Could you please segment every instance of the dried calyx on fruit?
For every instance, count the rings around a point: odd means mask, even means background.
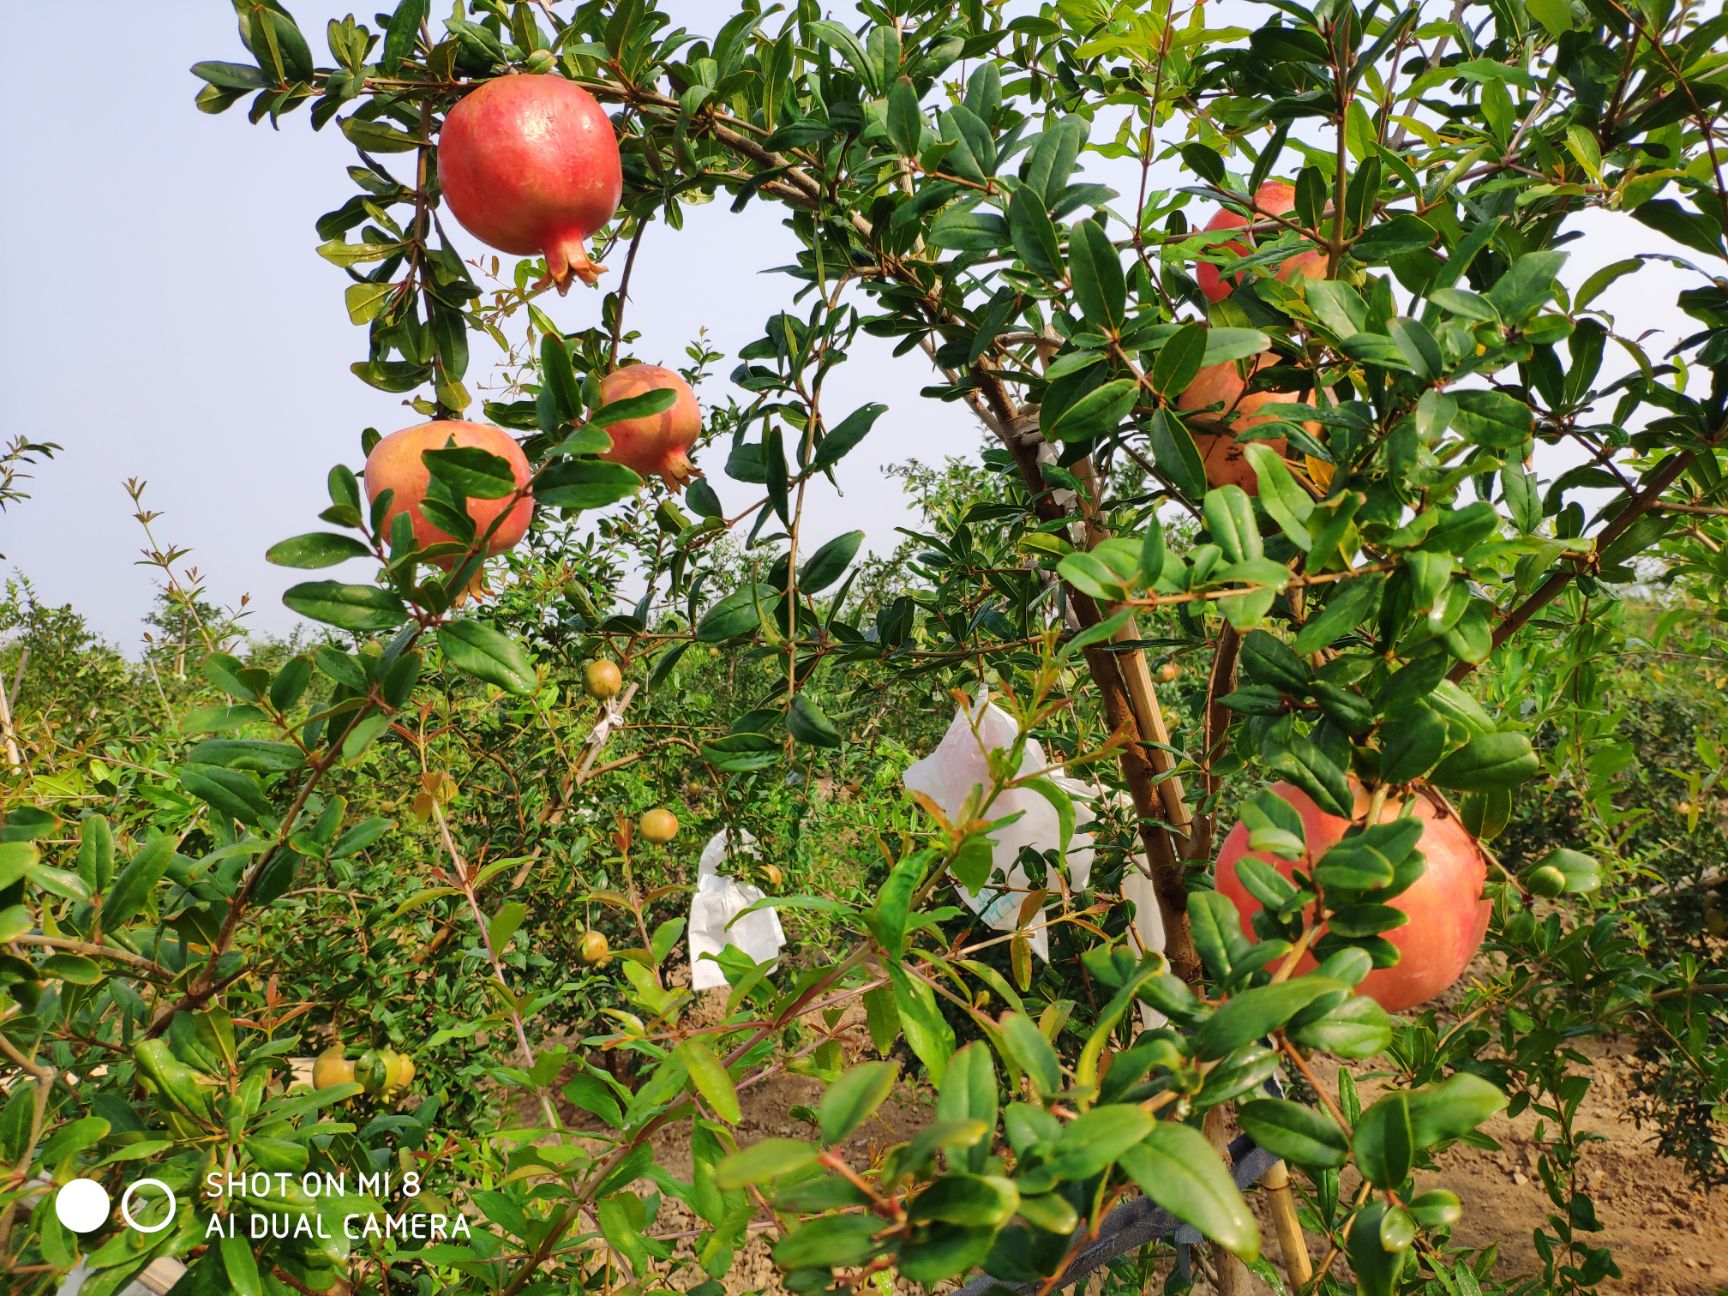
[[[445,119],[439,138],[438,167],[442,198],[461,225],[492,248],[517,255],[544,254],[550,280],[563,293],[576,278],[592,286],[604,268],[589,261],[585,242],[614,215],[622,195],[622,168],[616,131],[602,107],[587,91],[558,75],[512,74],[488,81],[456,103]]]

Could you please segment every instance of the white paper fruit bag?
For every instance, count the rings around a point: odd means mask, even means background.
[[[907,788],[927,795],[950,817],[958,815],[975,790],[990,784],[987,752],[1011,747],[1017,731],[1014,720],[982,694],[970,710],[960,710],[937,749],[908,768],[902,780]],[[1059,845],[1060,829],[1056,810],[1044,796],[1028,788],[1010,788],[1000,793],[981,815],[992,820],[1020,813],[1020,818],[993,831],[993,877],[1002,877],[1005,887],[986,886],[975,892],[960,888],[961,897],[993,930],[1014,931],[1030,880],[1017,861],[1022,847],[1029,846],[1041,852]],[[1059,765],[1045,774],[1074,798],[1076,826],[1065,859],[1072,886],[1081,891],[1089,881],[1093,858],[1093,835],[1081,830],[1096,817],[1088,803],[1094,789],[1065,776]],[[1046,759],[1040,743],[1026,742],[1019,774],[1046,769]],[[1034,926],[1029,939],[1034,954],[1048,962],[1048,936],[1042,921]]]
[[[765,898],[761,889],[720,872],[728,860],[728,830],[721,830],[707,842],[700,857],[698,882],[691,903],[688,931],[691,956],[691,983],[694,990],[716,989],[728,984],[717,958],[723,948],[733,945],[759,963],[775,961],[786,942],[780,922],[773,908],[765,908],[739,917],[749,906]],[[754,836],[739,829],[733,853],[758,854],[759,848]]]

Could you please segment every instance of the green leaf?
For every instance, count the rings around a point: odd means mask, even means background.
[[[1016,1212],[1020,1204],[1020,1195],[1013,1181],[1002,1177],[967,1174],[949,1174],[937,1179],[914,1198],[908,1206],[908,1218],[915,1223],[937,1221],[971,1227],[996,1228],[1006,1223]]]
[[[884,1061],[870,1061],[853,1066],[827,1089],[818,1107],[817,1120],[824,1145],[831,1146],[844,1140],[869,1118],[892,1093],[898,1078],[898,1064]]]
[[[1153,1131],[1154,1118],[1138,1105],[1113,1104],[1091,1108],[1068,1123],[1046,1161],[1049,1169],[1064,1180],[1084,1180],[1101,1173],[1126,1152],[1140,1144]]]
[[[1412,1168],[1415,1147],[1408,1093],[1393,1092],[1380,1099],[1365,1111],[1355,1124],[1352,1142],[1357,1163],[1365,1178],[1377,1188],[1395,1188],[1407,1178]]]
[[[1255,329],[1223,327],[1213,327],[1206,330],[1206,346],[1203,359],[1205,367],[1246,359],[1268,351],[1272,342],[1267,334]]]
[[[468,446],[451,446],[423,451],[421,457],[432,478],[441,482],[458,494],[473,499],[502,499],[514,493],[517,487],[513,469],[507,460],[480,447]]]
[[[584,407],[580,384],[575,375],[568,345],[560,334],[548,333],[541,338],[540,353],[540,374],[542,383],[550,393],[560,422],[573,422],[582,412]]]
[[[1043,196],[1029,186],[1021,186],[1010,200],[1008,208],[1008,223],[1015,250],[1027,267],[1047,281],[1059,280],[1062,275],[1058,235],[1048,213]]]
[[[715,1183],[720,1189],[728,1191],[742,1189],[808,1169],[817,1163],[818,1150],[809,1144],[787,1138],[773,1138],[757,1143],[726,1158],[715,1168]]]
[[[737,589],[709,608],[697,625],[695,636],[698,642],[718,643],[752,634],[760,626],[762,615],[770,615],[779,604],[780,596],[766,585],[752,584]]]
[[[1001,215],[960,207],[950,207],[938,216],[928,229],[927,241],[931,247],[964,252],[992,252],[1009,243],[1008,223]]]
[[[114,844],[111,827],[107,819],[99,814],[84,820],[79,827],[80,845],[78,857],[78,871],[86,886],[93,893],[105,891],[114,875]]]
[[[202,61],[193,65],[190,69],[193,75],[216,87],[242,91],[262,89],[270,83],[257,66],[233,62],[217,61]]]
[[[795,697],[787,714],[787,727],[793,738],[800,743],[822,748],[835,749],[841,746],[843,735],[806,693],[800,693]]]
[[[941,1013],[930,985],[909,975],[903,968],[896,964],[889,967],[890,979],[895,991],[895,999],[907,1044],[925,1066],[933,1083],[939,1086],[942,1082],[949,1058],[953,1055],[955,1040],[953,1030]]]
[[[440,626],[436,634],[447,663],[518,696],[534,693],[538,685],[533,665],[520,645],[511,638],[487,624],[476,621],[462,621]]]
[[[1460,1072],[1437,1085],[1411,1092],[1408,1096],[1408,1110],[1412,1139],[1415,1147],[1425,1149],[1462,1136],[1508,1106],[1508,1099],[1500,1089],[1489,1081],[1470,1073]]]
[[[1365,1204],[1356,1214],[1350,1228],[1347,1244],[1347,1251],[1360,1296],[1391,1296],[1397,1291],[1406,1251],[1398,1250],[1389,1251],[1382,1243],[1382,1226],[1388,1212],[1382,1200],[1374,1199]]]
[[[1341,982],[1311,974],[1290,981],[1248,989],[1236,995],[1221,1007],[1201,1026],[1194,1039],[1195,1053],[1203,1060],[1217,1060],[1281,1027],[1309,1004],[1324,996],[1348,989]]]
[[[724,1064],[700,1038],[691,1037],[679,1044],[674,1051],[683,1062],[693,1085],[712,1111],[723,1121],[735,1125],[740,1121],[742,1113],[736,1089]]]
[[[1234,564],[1263,557],[1263,547],[1250,498],[1239,485],[1228,484],[1206,492],[1202,506],[1203,518],[1212,540],[1222,551],[1225,561]]]
[[[1114,334],[1120,331],[1125,320],[1126,286],[1120,255],[1102,226],[1094,221],[1080,221],[1072,227],[1070,242],[1070,274],[1075,300],[1087,325],[1098,332]]]
[[[872,402],[850,413],[837,425],[826,432],[817,447],[811,465],[813,471],[824,471],[830,468],[859,443],[870,430],[875,422],[886,410],[886,405]]]
[[[660,388],[611,402],[600,407],[589,417],[587,427],[604,428],[628,420],[650,417],[667,411],[677,402],[678,392],[670,388]]]
[[[833,1269],[863,1264],[883,1248],[873,1237],[880,1229],[881,1222],[875,1215],[827,1215],[797,1226],[774,1245],[771,1253],[775,1264],[784,1269],[816,1268]]]
[[[1462,791],[1484,791],[1517,787],[1540,771],[1541,763],[1528,738],[1520,732],[1497,732],[1478,736],[1443,760],[1433,772],[1433,781],[1443,788]]]
[[[1523,446],[1533,432],[1533,417],[1529,407],[1505,393],[1493,390],[1470,389],[1450,393],[1455,406],[1451,424],[1470,444],[1492,449],[1515,449]]]
[[[1258,1227],[1232,1177],[1205,1136],[1188,1126],[1168,1121],[1157,1121],[1145,1142],[1120,1156],[1122,1166],[1150,1200],[1240,1258],[1250,1261],[1258,1257],[1260,1240]]]
[[[641,477],[625,465],[595,459],[578,457],[557,461],[543,468],[536,479],[534,498],[543,507],[579,510],[602,507],[634,494],[642,485]]]
[[[1561,847],[1552,850],[1526,871],[1548,867],[1559,873],[1562,879],[1561,892],[1567,894],[1585,894],[1599,889],[1601,882],[1601,869],[1598,861],[1593,857],[1573,849]]]
[[[358,632],[390,630],[401,624],[408,616],[400,597],[388,589],[330,581],[314,581],[295,585],[284,593],[283,601],[290,609],[310,618],[346,630]]]
[[[1149,439],[1157,468],[1183,496],[1193,500],[1201,499],[1207,490],[1204,463],[1192,436],[1181,420],[1160,409],[1154,413],[1150,427]]]
[[[1114,430],[1129,414],[1137,400],[1138,386],[1132,378],[1121,378],[1107,382],[1087,393],[1059,412],[1055,418],[1042,424],[1040,429],[1046,438],[1053,441],[1079,441],[1090,440]]]
[[[1127,597],[1128,590],[1120,574],[1098,554],[1087,551],[1075,551],[1064,556],[1057,565],[1058,575],[1075,589],[1095,599],[1105,602],[1115,602]]]
[[[1060,1062],[1054,1048],[1031,1019],[1022,1013],[1013,1012],[1003,1015],[998,1024],[1002,1052],[1031,1082],[1034,1092],[1041,1097],[1048,1097],[1060,1091],[1063,1083]]]
[[[1309,1168],[1322,1169],[1340,1167],[1347,1161],[1350,1148],[1349,1141],[1343,1130],[1328,1116],[1306,1105],[1287,1100],[1266,1098],[1248,1102],[1238,1107],[1238,1119],[1243,1130],[1258,1144],[1279,1157]]]
[[[365,543],[355,537],[333,533],[308,533],[277,543],[266,552],[266,560],[276,565],[305,569],[328,567],[352,558],[370,556],[372,551]]]
[[[1342,1058],[1357,1060],[1371,1058],[1385,1051],[1391,1043],[1393,1022],[1389,1014],[1375,1001],[1362,995],[1353,995],[1322,1016],[1290,1030],[1290,1037],[1299,1044],[1322,1050]],[[1354,953],[1366,960],[1368,956],[1358,949],[1338,953]],[[1329,971],[1330,967],[1323,965],[1322,971]]]
[[[903,157],[916,157],[919,152],[923,125],[923,117],[917,94],[909,78],[903,76],[896,79],[889,92],[886,116],[886,126],[890,142]]]
[[[802,566],[798,580],[799,589],[808,594],[815,593],[830,586],[843,575],[858,551],[864,538],[863,530],[855,530],[838,536],[819,547]]]
[[[249,1242],[244,1235],[232,1236],[219,1234],[218,1249],[227,1281],[227,1288],[238,1296],[262,1296],[264,1289],[255,1257]]]
[[[203,766],[186,766],[180,772],[180,781],[189,793],[204,801],[220,814],[228,816],[250,826],[259,826],[273,818],[273,809],[255,777],[243,771]]]
[[[1181,327],[1165,341],[1156,354],[1148,376],[1155,391],[1167,399],[1173,399],[1191,384],[1202,366],[1208,343],[1208,328],[1203,322],[1193,322]]]

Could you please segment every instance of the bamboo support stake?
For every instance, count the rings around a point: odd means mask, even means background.
[[[1267,1190],[1269,1204],[1286,1273],[1292,1290],[1300,1290],[1313,1279],[1313,1266],[1299,1222],[1286,1163],[1281,1160],[1274,1163],[1262,1179],[1262,1186]]]
[[[0,737],[3,741],[9,765],[15,773],[22,769],[22,756],[16,737],[11,709],[3,677],[0,677]]]

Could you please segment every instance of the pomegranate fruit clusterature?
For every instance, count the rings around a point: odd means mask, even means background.
[[[381,530],[387,536],[396,516],[405,512],[410,516],[416,543],[422,547],[451,542],[455,539],[423,515],[420,506],[430,486],[430,472],[422,458],[424,452],[452,446],[480,448],[509,462],[517,487],[525,486],[531,476],[529,464],[517,441],[498,428],[460,421],[439,420],[403,429],[381,438],[368,457],[363,474],[368,500],[374,502],[386,488],[393,493]],[[502,518],[486,543],[486,553],[493,556],[514,547],[526,534],[532,517],[533,499],[525,493],[514,500],[509,496],[496,499],[467,498],[466,511],[475,524],[477,536],[486,536],[496,519]],[[438,562],[448,570],[456,560],[450,556]]]
[[[698,473],[687,455],[701,432],[702,413],[691,386],[675,371],[653,364],[631,364],[610,373],[601,382],[601,402],[604,406],[664,389],[675,392],[674,404],[662,412],[621,420],[605,427],[613,446],[600,457],[627,466],[645,478],[656,474],[676,493]]]
[[[622,168],[616,131],[599,102],[584,89],[557,75],[513,74],[490,80],[460,100],[447,115],[439,137],[438,170],[443,200],[463,227],[494,249],[518,255],[544,254],[551,282],[563,293],[576,278],[592,286],[604,268],[590,262],[586,241],[612,218],[622,197]]]
[[[1417,848],[1426,860],[1423,874],[1403,892],[1385,903],[1407,915],[1407,922],[1382,934],[1400,952],[1397,965],[1373,970],[1356,989],[1393,1013],[1413,1008],[1440,995],[1458,980],[1482,943],[1492,906],[1483,894],[1488,861],[1459,820],[1439,807],[1425,794],[1417,794],[1412,812],[1425,824]],[[1235,864],[1249,854],[1290,878],[1298,867],[1309,873],[1325,852],[1342,840],[1353,821],[1324,812],[1304,791],[1285,782],[1271,789],[1298,811],[1304,828],[1305,848],[1301,861],[1288,861],[1248,849],[1249,828],[1239,821],[1224,840],[1216,863],[1215,886],[1237,906],[1245,934],[1253,935],[1249,920],[1263,907],[1242,884]],[[1364,822],[1369,799],[1358,785],[1354,821]],[[1397,818],[1404,809],[1389,800],[1379,816],[1383,823]],[[1316,961],[1309,955],[1296,967],[1297,975],[1311,970]]]

